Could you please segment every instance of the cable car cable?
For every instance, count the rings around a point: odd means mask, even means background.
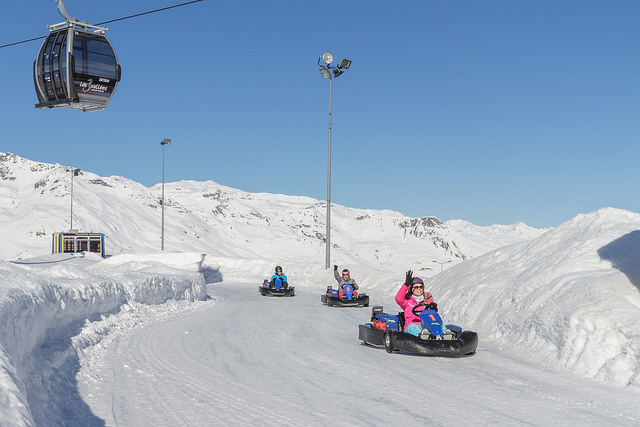
[[[199,2],[204,0],[193,0],[193,1],[166,7],[146,12],[136,14],[125,17],[120,18],[95,24],[97,26],[103,25],[109,23],[115,22],[136,17],[149,14],[166,10]]]
[[[42,37],[38,37],[30,39],[12,43],[4,45],[0,45],[0,48],[10,47],[11,46],[29,42],[46,38],[48,36],[40,36]]]
[[[120,18],[99,23],[94,25],[101,25],[132,18],[157,12],[164,11],[170,9],[188,5],[199,2],[204,0],[194,0],[187,2],[183,3],[158,9],[140,13]],[[48,36],[42,36],[34,38],[16,42],[3,45],[0,45],[0,49],[3,48],[42,39],[46,38]]]

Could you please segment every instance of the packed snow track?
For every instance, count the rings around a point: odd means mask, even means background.
[[[428,358],[401,353],[389,355],[384,349],[366,345],[358,340],[358,325],[369,320],[371,308],[331,308],[321,304],[319,293],[297,284],[294,298],[259,296],[256,284],[238,283],[208,284],[209,301],[193,303],[185,310],[148,323],[85,351],[77,378],[80,395],[95,416],[96,424],[112,426],[298,425],[474,425],[490,423],[501,425],[638,425],[640,415],[635,394],[516,358],[481,337],[476,355],[455,358]]]

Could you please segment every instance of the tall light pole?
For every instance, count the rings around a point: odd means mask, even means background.
[[[343,58],[336,67],[330,65],[333,61],[333,56],[330,52],[326,52],[318,59],[318,63],[322,77],[330,80],[329,101],[329,114],[328,137],[328,162],[327,185],[327,203],[326,226],[326,256],[325,269],[330,268],[330,223],[331,201],[331,158],[332,114],[332,83],[333,77],[337,77],[344,73],[343,69],[349,69],[352,61]],[[325,65],[320,64],[321,59]]]
[[[435,260],[432,262],[437,263],[441,265],[441,272],[443,272],[443,265],[451,262],[451,260],[445,261],[447,262],[443,262],[435,261]]]
[[[73,229],[73,192],[74,176],[78,176],[81,169],[73,168],[68,169],[71,173],[71,178],[70,199],[70,229],[68,230],[72,231]]]
[[[171,144],[171,139],[164,139],[161,141],[162,149],[162,199],[161,203],[162,207],[162,215],[161,238],[161,250],[164,251],[164,208],[165,204],[164,191],[164,153],[164,149],[165,145]]]

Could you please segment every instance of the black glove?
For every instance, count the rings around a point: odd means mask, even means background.
[[[334,271],[337,271],[338,269],[338,265],[334,265]]]
[[[409,299],[412,295],[411,286],[413,278],[411,269],[406,274],[405,281],[405,285],[408,287],[405,295],[405,299]]]
[[[410,270],[406,272],[405,284],[410,287],[413,279],[412,275],[412,271]]]

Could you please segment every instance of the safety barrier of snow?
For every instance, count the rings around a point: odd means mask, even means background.
[[[110,263],[106,267],[101,265],[102,258],[96,254],[71,255],[57,254],[38,260],[12,263],[0,260],[0,425],[35,425],[45,421],[53,426],[56,419],[63,416],[56,397],[60,387],[69,387],[60,383],[60,378],[68,382],[68,370],[74,368],[78,360],[71,340],[86,323],[119,311],[126,305],[137,303],[144,304],[161,304],[171,300],[204,301],[207,297],[205,280],[199,272],[174,269],[155,261],[145,262]]]

